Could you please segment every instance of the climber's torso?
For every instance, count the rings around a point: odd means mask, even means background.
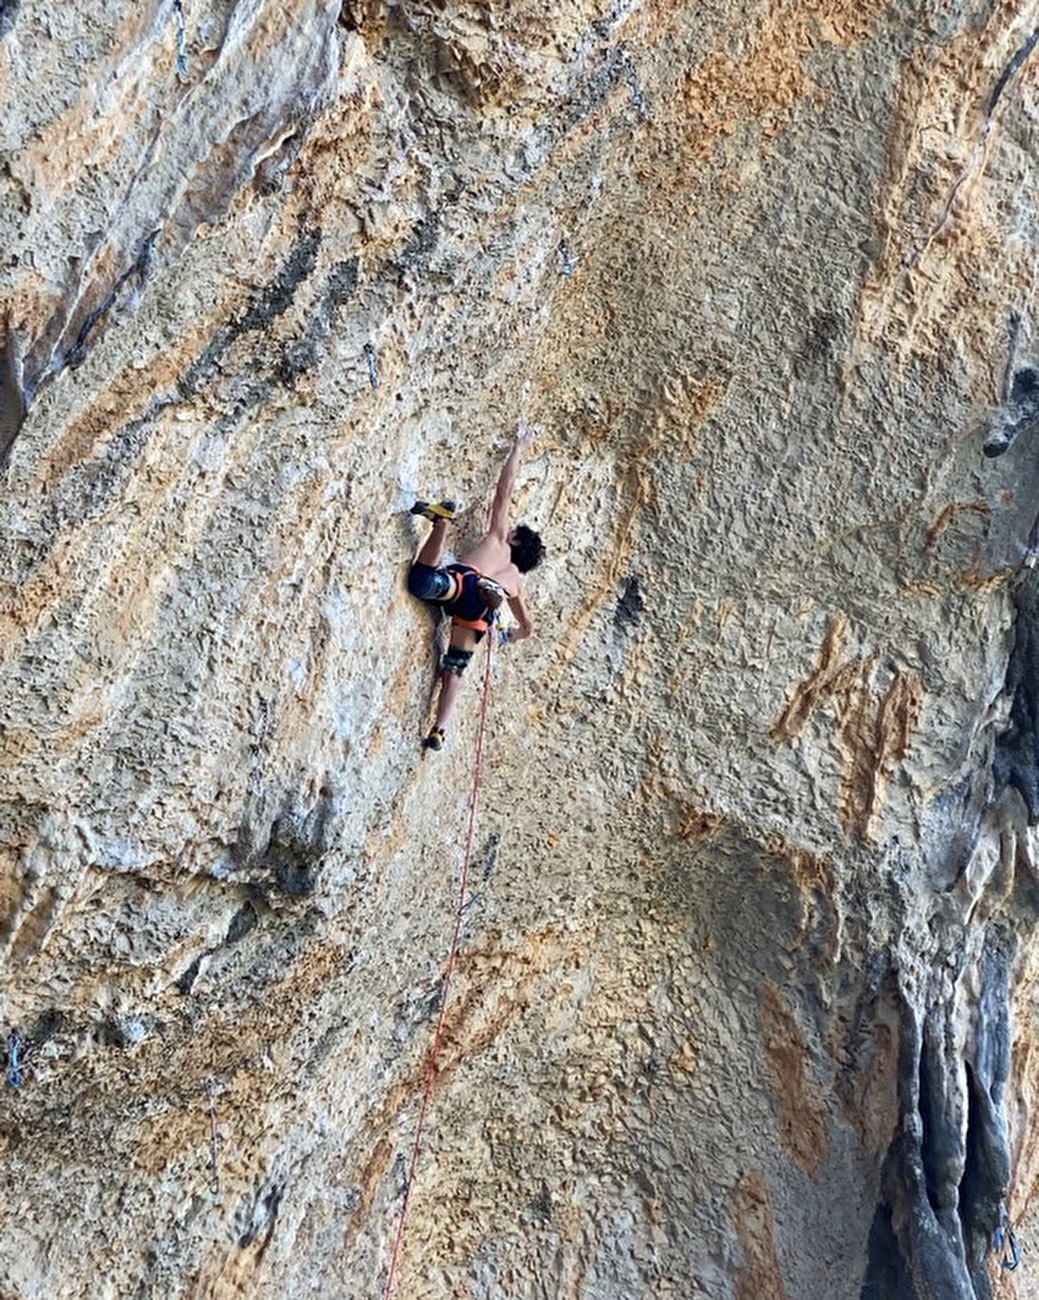
[[[523,584],[521,574],[511,560],[511,551],[507,542],[490,533],[484,536],[477,545],[466,552],[459,558],[459,565],[475,570],[482,576],[492,579],[502,587],[510,599],[522,593]],[[477,645],[480,635],[477,630],[456,625],[451,628],[450,644],[459,648],[472,649]],[[479,618],[485,616],[487,612],[472,615],[469,610],[461,616]]]
[[[460,557],[460,563],[478,570],[484,576],[492,579],[502,587],[511,599],[522,593],[522,576],[511,560],[511,549],[507,542],[488,532],[478,544]]]

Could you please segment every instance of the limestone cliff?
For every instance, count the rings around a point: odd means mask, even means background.
[[[1039,1296],[1035,925],[1039,909],[1039,338],[1036,313],[1039,6],[979,0],[883,5],[866,0],[404,2],[305,0],[0,0],[0,747],[0,1004],[8,1078],[0,1109],[0,1294],[6,1299],[378,1297],[385,1288],[456,903],[479,692],[475,669],[448,750],[419,761],[435,666],[435,625],[403,583],[422,525],[406,512],[415,493],[462,499],[459,544],[479,529],[509,435],[538,425],[518,504],[550,549],[530,585],[538,637],[496,654],[473,883],[396,1281],[399,1297],[776,1300],[971,1300]]]

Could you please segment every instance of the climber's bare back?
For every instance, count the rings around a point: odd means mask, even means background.
[[[511,599],[522,594],[523,586],[521,574],[511,560],[511,549],[508,540],[488,532],[475,546],[461,555],[459,562],[470,566],[499,584]]]

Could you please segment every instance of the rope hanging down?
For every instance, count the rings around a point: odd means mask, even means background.
[[[490,695],[492,647],[494,628],[487,633],[487,650],[483,681],[476,750],[469,804],[467,833],[453,936],[442,987],[438,1021],[427,1061],[425,1086],[391,1259],[387,1283],[383,1294],[384,1300],[390,1300],[420,1148],[426,1113],[435,1082],[436,1068],[446,1014],[451,980],[460,942],[474,839],[476,813],[481,774],[487,714]]]

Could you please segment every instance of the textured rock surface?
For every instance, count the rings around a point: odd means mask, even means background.
[[[533,421],[542,431],[521,478],[521,513],[544,532],[551,555],[530,586],[540,636],[498,657],[472,901],[397,1281],[402,1296],[883,1300],[1035,1295],[1038,1064],[1034,932],[1039,899],[1039,587],[1032,564],[1039,510],[1035,10],[1003,3],[677,5],[669,0],[410,4],[192,0],[57,6],[0,0],[0,439],[5,457],[0,564],[0,921],[3,1027],[18,1036],[23,1083],[3,1093],[0,1291],[5,1297],[378,1296],[386,1278],[454,910],[478,688],[446,753],[418,762],[434,667],[430,618],[404,594],[405,566],[420,533],[404,509],[419,490],[463,497],[462,537],[479,528],[508,430]],[[1023,1269],[1002,1271],[987,1249],[1004,1204],[1026,1255]]]

